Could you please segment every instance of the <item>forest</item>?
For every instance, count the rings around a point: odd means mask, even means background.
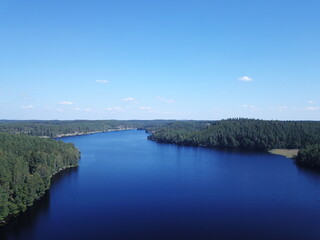
[[[51,176],[65,168],[77,166],[80,155],[79,151],[71,144],[53,140],[19,134],[0,133],[0,223],[4,223],[7,217],[17,214],[26,210],[28,206],[31,206],[35,200],[40,198],[50,186]]]
[[[301,149],[300,150],[296,159],[297,164],[301,166],[304,166],[312,168],[320,169],[320,144],[312,144],[314,145],[309,145]]]
[[[319,152],[320,134],[320,121],[271,121],[248,119],[229,119],[225,120],[210,122],[178,122],[170,123],[154,132],[148,138],[161,143],[170,143],[189,146],[197,146],[232,149],[260,151],[267,151],[276,148],[300,149],[300,153],[296,160],[299,165],[313,167],[319,167],[319,154],[317,155],[316,148]]]
[[[52,120],[48,121],[34,120],[21,121],[5,120],[0,120],[0,132],[15,133],[20,133],[33,136],[37,136],[53,138],[59,137],[60,135],[67,134],[72,134],[76,135],[87,134],[93,132],[104,132],[112,129],[114,130],[118,130],[134,128],[139,129],[158,129],[158,128],[174,121],[170,120],[129,120],[125,121],[115,120],[80,120],[64,121]]]

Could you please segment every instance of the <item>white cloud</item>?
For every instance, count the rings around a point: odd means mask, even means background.
[[[22,109],[33,109],[35,107],[31,105],[27,105],[25,106],[21,106]]]
[[[247,76],[242,76],[244,77],[240,77],[238,80],[246,82],[248,82],[255,81],[253,79]]]
[[[95,80],[95,82],[100,83],[106,84],[110,82],[107,80]]]
[[[139,103],[138,102],[135,98],[131,97],[126,97],[128,98],[123,98],[122,100],[123,102],[127,102],[135,104]]]
[[[85,108],[84,111],[87,112],[91,112],[93,110],[90,108]]]
[[[251,105],[250,105],[245,104],[241,106],[244,108],[253,109],[257,109],[255,106]]]
[[[146,106],[140,106],[139,109],[142,110],[151,110],[153,108]]]
[[[279,106],[270,108],[272,110],[280,111],[281,112],[285,110],[290,109],[286,106]]]
[[[107,108],[107,111],[117,111],[118,112],[123,111],[123,108],[117,106],[115,107],[111,107]]]
[[[305,110],[310,111],[315,111],[320,110],[320,107],[309,107],[311,106],[307,107],[306,106]]]
[[[122,99],[122,101],[127,102],[135,102],[136,100],[136,99],[132,97],[129,97]]]
[[[157,97],[157,99],[161,101],[161,102],[170,103],[175,103],[175,100],[161,97]]]
[[[243,104],[242,107],[245,108],[258,111],[258,110],[262,110],[261,109],[253,105],[245,104]]]
[[[69,101],[63,101],[58,104],[65,105],[70,105],[75,104],[73,102]]]
[[[312,100],[307,101],[308,104],[315,104],[316,102]]]

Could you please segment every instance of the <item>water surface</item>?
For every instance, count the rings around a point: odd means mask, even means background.
[[[320,219],[320,174],[300,169],[290,159],[270,154],[229,152],[209,149],[160,144],[146,140],[147,134],[142,131],[130,130],[64,138],[63,141],[74,143],[80,150],[82,154],[79,167],[65,171],[54,177],[51,190],[28,211],[1,229],[1,239],[13,240],[88,239],[143,239],[197,239],[320,239],[319,223]]]

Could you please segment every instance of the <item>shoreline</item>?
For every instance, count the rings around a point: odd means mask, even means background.
[[[111,129],[100,131],[83,132],[77,132],[71,133],[59,134],[51,138],[53,139],[61,138],[66,137],[78,136],[89,135],[97,133],[111,132],[120,131],[132,130],[136,130],[138,128],[122,128],[118,129]],[[49,136],[38,136],[41,138],[50,138]]]
[[[120,131],[133,130],[138,128],[120,128],[118,129],[110,129],[103,131],[80,132],[69,133],[65,134],[59,134],[56,136],[51,139],[56,139],[65,137],[78,136],[89,135],[97,133],[112,132]],[[17,217],[27,211],[28,211],[28,208],[32,207],[35,203],[36,201],[41,199],[44,195],[42,195],[35,199],[34,199],[33,203],[29,206],[28,205],[25,211],[14,214],[9,215],[3,219],[0,223],[0,228],[6,225],[13,219]],[[45,190],[45,193],[50,190],[52,177],[62,172],[67,169],[79,167],[79,163],[75,164],[76,165],[70,165],[60,168],[60,169],[49,176],[50,185],[49,185],[48,189]],[[48,136],[38,136],[41,138],[51,138]],[[81,155],[78,160],[79,161],[81,159]]]
[[[300,149],[284,149],[286,148],[280,149],[274,149],[261,151],[257,150],[244,149],[232,148],[220,148],[212,147],[204,145],[180,145],[176,143],[168,142],[157,141],[151,137],[148,137],[148,140],[154,141],[154,142],[162,144],[171,144],[180,146],[193,147],[200,147],[212,149],[225,150],[230,151],[253,152],[262,153],[260,152],[266,153],[283,156],[287,158],[293,159],[297,157],[299,150]]]
[[[269,151],[267,151],[271,154],[279,155],[284,156],[284,157],[293,159],[293,158],[297,157],[299,150],[300,149],[272,149]]]
[[[62,173],[63,171],[71,168],[75,168],[79,167],[79,165],[78,163],[75,165],[71,165],[64,167],[60,169],[56,172],[52,174],[49,178],[50,184],[48,188],[48,189],[45,190],[45,193],[37,198],[35,198],[31,205],[27,206],[26,210],[24,211],[22,211],[16,214],[12,214],[7,216],[6,218],[1,221],[0,222],[0,228],[5,226],[13,220],[26,212],[30,210],[31,206],[32,208],[36,202],[37,201],[43,198],[44,195],[47,194],[48,191],[50,191],[52,178],[53,177],[58,174]],[[79,157],[79,159],[78,161],[81,159]]]

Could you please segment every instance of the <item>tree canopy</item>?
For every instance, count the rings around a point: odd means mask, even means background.
[[[14,120],[0,120],[0,132],[15,133],[20,133],[28,135],[37,136],[46,136],[52,138],[58,137],[59,135],[68,134],[85,134],[93,132],[103,132],[108,130],[113,129],[117,130],[130,128],[145,129],[156,129],[174,121],[170,120],[129,120],[125,121],[115,120],[81,120],[63,121],[53,120],[49,121],[35,120],[20,121]]]
[[[298,164],[302,166],[320,169],[320,144],[316,144],[312,145],[309,145],[299,151],[298,155],[296,159],[297,164]]]
[[[310,121],[268,121],[249,119],[229,119],[218,121],[209,122],[195,123],[176,123],[168,124],[152,134],[149,138],[158,142],[171,143],[182,145],[201,146],[223,148],[230,148],[248,150],[255,150],[264,151],[276,148],[300,148],[310,144],[320,143],[320,122]]]
[[[47,139],[18,134],[14,135],[15,134],[0,133],[0,223],[8,216],[16,214],[26,210],[27,206],[31,206],[35,200],[41,197],[49,187],[51,176],[63,169],[68,167],[77,165],[80,154],[73,144]]]

